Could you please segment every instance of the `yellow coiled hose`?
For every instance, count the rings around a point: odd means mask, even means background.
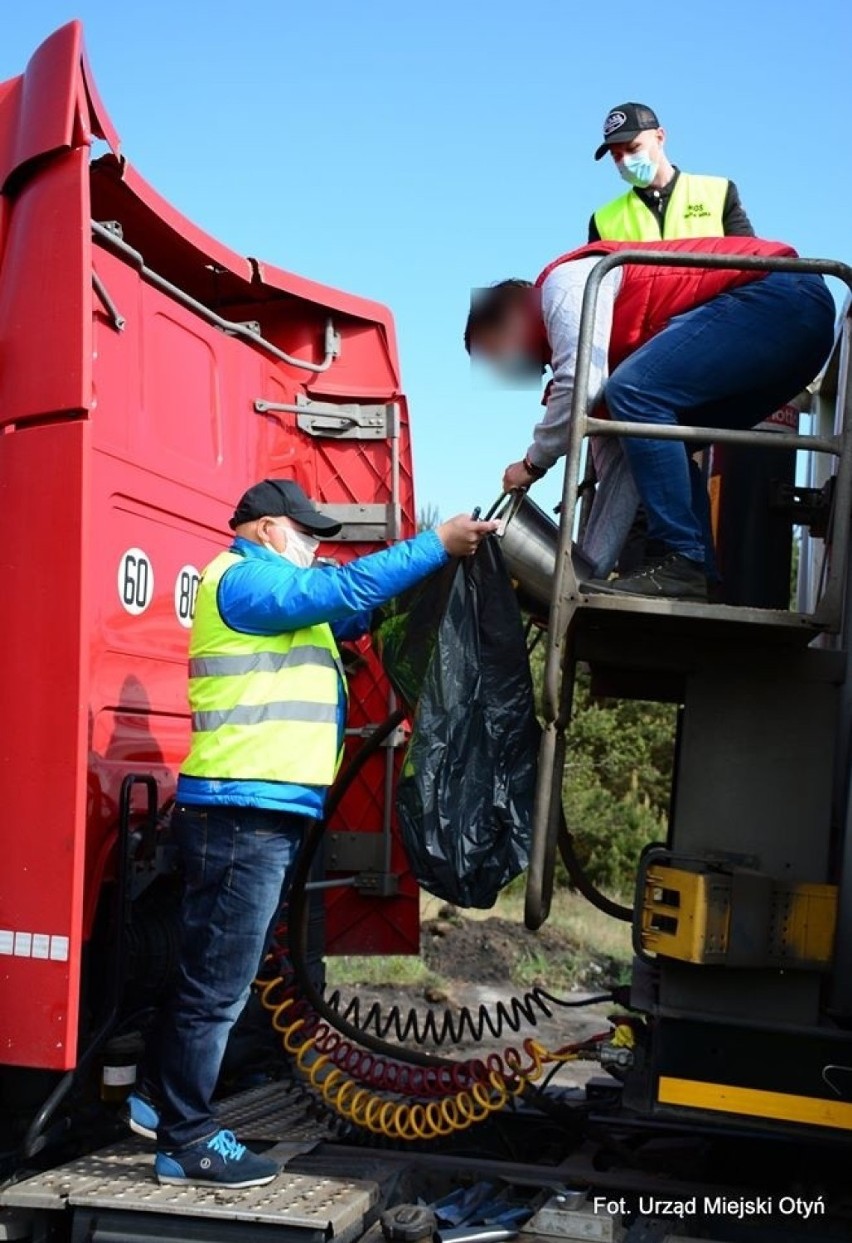
[[[430,1140],[468,1129],[503,1109],[512,1097],[520,1095],[526,1087],[540,1078],[546,1065],[576,1060],[580,1054],[573,1048],[552,1052],[535,1040],[526,1040],[523,1046],[530,1062],[522,1066],[518,1057],[510,1065],[510,1077],[492,1069],[487,1072],[485,1081],[472,1083],[470,1087],[426,1102],[402,1100],[375,1092],[359,1083],[334,1063],[330,1055],[316,1048],[325,1026],[310,1030],[303,1013],[287,1014],[298,1003],[292,994],[277,1002],[274,993],[285,983],[281,977],[257,981],[261,1003],[272,1016],[272,1025],[281,1036],[284,1047],[294,1058],[296,1067],[332,1111],[349,1122],[374,1134],[405,1141]]]

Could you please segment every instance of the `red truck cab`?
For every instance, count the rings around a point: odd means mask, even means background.
[[[0,680],[4,688],[0,780],[2,867],[0,871],[0,1065],[68,1069],[77,1063],[84,953],[97,928],[116,929],[103,912],[115,889],[122,785],[136,821],[141,793],[123,783],[146,778],[158,809],[166,807],[188,742],[187,643],[199,571],[230,539],[227,522],[235,500],[250,483],[267,476],[292,478],[344,522],[339,544],[322,550],[343,560],[413,533],[415,524],[409,429],[392,318],[385,306],[332,289],[227,249],[171,208],[129,165],[96,90],[85,56],[80,23],[72,22],[45,40],[21,76],[0,85],[0,489],[5,528],[1,551]],[[392,801],[397,752],[387,748],[369,762],[342,803],[327,857],[328,872],[350,882],[327,891],[327,948],[350,952],[418,951],[418,897],[393,831]],[[391,691],[366,643],[351,662],[351,740],[388,716]],[[131,898],[156,875],[156,843],[149,834],[137,859],[130,850]],[[82,1027],[95,1020],[103,984],[90,969]]]

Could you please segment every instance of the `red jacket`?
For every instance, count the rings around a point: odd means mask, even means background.
[[[615,300],[613,322],[609,348],[610,372],[629,355],[666,327],[671,319],[708,301],[729,289],[763,278],[768,273],[751,271],[681,267],[643,266],[628,264],[621,268],[623,278]],[[563,255],[551,262],[536,279],[535,286],[540,287],[555,268],[564,263],[590,256],[622,250],[676,251],[744,255],[760,255],[796,258],[798,253],[787,244],[750,237],[697,238],[648,242],[597,241]]]

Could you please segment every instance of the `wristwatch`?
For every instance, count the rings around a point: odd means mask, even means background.
[[[524,469],[537,480],[543,478],[547,473],[546,468],[542,468],[533,464],[530,460],[528,455],[525,455],[523,462]]]

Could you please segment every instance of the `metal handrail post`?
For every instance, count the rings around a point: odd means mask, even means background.
[[[852,323],[847,315],[843,320],[837,400],[837,406],[840,416],[840,429],[841,453],[837,471],[833,504],[834,520],[832,526],[828,570],[823,593],[814,604],[813,618],[834,633],[842,628],[847,581],[850,540],[850,522],[837,519],[844,514],[849,515],[852,508],[852,359],[849,352],[852,347]]]
[[[579,594],[572,556],[572,539],[579,485],[583,441],[585,436],[595,313],[602,274],[599,263],[591,272],[584,291],[580,323],[568,447],[564,474],[554,580],[546,642],[543,693],[544,728],[540,748],[525,902],[525,925],[534,930],[540,927],[549,913],[554,877],[554,856],[561,800],[561,785],[565,749],[564,732],[570,713],[572,695],[562,694],[562,676],[565,658],[564,644]]]

